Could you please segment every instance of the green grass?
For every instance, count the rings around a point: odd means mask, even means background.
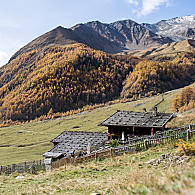
[[[75,165],[69,165],[48,173],[41,172],[37,175],[24,174],[24,178],[16,180],[15,178],[18,174],[7,176],[0,176],[0,194],[51,194],[89,194],[93,193],[108,194],[166,194],[178,194],[186,191],[191,192],[195,181],[195,166],[194,156],[192,160],[181,165],[170,166],[166,169],[164,169],[160,166],[157,167],[145,165],[144,162],[158,157],[162,154],[175,151],[175,146],[171,144],[168,145],[155,147],[145,151],[134,154],[126,154],[119,156],[98,161],[94,161]]]
[[[57,119],[30,123],[22,125],[16,125],[4,128],[0,128],[0,145],[5,145],[36,144],[32,146],[20,147],[0,147],[0,165],[4,165],[26,161],[36,160],[42,158],[42,156],[37,154],[38,153],[42,154],[52,148],[52,145],[49,141],[65,130],[89,131],[93,131],[106,132],[108,128],[99,126],[97,125],[104,120],[112,114],[118,110],[122,110],[143,111],[144,106],[148,110],[152,108],[161,99],[161,95],[148,98],[144,98],[140,100],[131,102],[123,103],[119,103],[101,108],[98,108],[94,110],[80,114]],[[170,112],[171,102],[180,89],[179,90],[173,91],[165,95],[164,96],[165,101],[160,104],[158,108],[160,112]],[[80,126],[76,129],[73,129],[74,126]]]

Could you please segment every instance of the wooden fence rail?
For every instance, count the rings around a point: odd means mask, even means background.
[[[44,159],[40,159],[42,160],[31,161],[15,164],[4,166],[0,166],[0,176],[3,173],[7,174],[7,175],[15,172],[20,173],[26,172],[35,173],[36,171],[45,170],[45,168]]]
[[[65,165],[70,164],[86,162],[99,158],[103,157],[107,157],[119,155],[123,153],[134,153],[140,151],[146,150],[150,147],[156,146],[162,144],[171,143],[169,142],[174,142],[179,139],[185,139],[187,140],[192,137],[195,133],[195,124],[191,124],[191,125],[179,127],[179,128],[167,130],[162,132],[157,132],[155,135],[151,136],[145,136],[133,138],[130,138],[127,143],[123,146],[110,148],[101,146],[100,148],[96,149],[92,148],[92,152],[91,154],[79,157],[72,158],[70,155],[66,157],[50,163],[52,164],[50,165],[51,169],[58,168],[62,166],[67,166]],[[27,172],[31,172],[31,173],[42,170],[46,170],[46,166],[43,159],[40,160],[25,162],[17,164],[14,164],[6,166],[0,166],[0,176],[2,173],[9,174],[16,172],[20,173]]]

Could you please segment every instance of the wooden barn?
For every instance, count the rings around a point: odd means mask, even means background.
[[[173,114],[167,113],[161,113],[157,112],[157,109],[155,109],[154,112],[141,112],[125,111],[121,111],[119,110],[116,112],[111,116],[101,123],[98,125],[103,126],[107,126],[108,128],[108,133],[109,139],[117,139],[123,141],[124,141],[134,136],[151,135],[153,135],[156,131],[160,131],[165,130],[165,126],[168,121],[173,117]]]
[[[65,131],[50,141],[54,144],[54,147],[50,150],[42,155],[50,161],[54,161],[58,159],[63,158],[69,155],[74,155],[72,154],[77,153],[82,151],[86,151],[89,146],[92,147],[97,147],[97,148],[104,144],[108,139],[107,133],[95,132],[72,131]]]

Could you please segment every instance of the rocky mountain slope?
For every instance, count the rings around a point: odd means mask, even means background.
[[[119,21],[109,24],[104,24],[97,21],[87,23],[85,25],[90,27],[99,34],[117,45],[119,45],[126,49],[135,49],[139,48],[140,49],[147,48],[153,46],[158,46],[163,44],[172,42],[172,40],[168,38],[156,34],[145,28],[144,28],[139,24],[131,20],[121,20],[123,21]]]
[[[188,15],[190,16],[178,17],[167,20],[163,20],[154,24],[151,24],[143,23],[142,26],[148,29],[154,33],[167,37],[168,37],[175,41],[180,41],[186,39],[195,39],[195,15]]]
[[[78,24],[69,29],[64,28],[60,26],[42,35],[26,45],[13,55],[10,61],[14,59],[19,55],[32,50],[41,48],[45,47],[56,46],[61,46],[69,44],[80,43],[84,44],[94,49],[103,51],[109,53],[120,53],[120,52],[138,49],[140,50],[149,48],[158,47],[164,44],[168,44],[174,41],[178,41],[186,39],[195,39],[195,15],[191,15],[172,19],[168,20],[163,20],[155,24],[146,24],[148,23],[139,24],[131,20],[125,20],[117,21],[109,24],[98,22],[100,21],[94,21],[82,24]]]
[[[62,46],[77,43],[82,43],[92,48],[99,50],[105,51],[109,53],[117,53],[122,50],[125,49],[120,46],[121,45],[116,45],[105,38],[101,36],[90,28],[85,25],[81,24],[76,26],[71,29],[67,29],[60,26],[44,34],[32,41],[22,48],[12,56],[9,62],[14,59],[19,55],[31,51],[35,49],[39,49],[44,47],[48,48],[52,46]]]
[[[169,38],[165,37],[156,34],[146,28],[135,22],[130,20],[125,20],[121,21],[118,21],[110,24],[106,24],[96,21],[91,22],[83,24],[78,24],[71,28],[72,29],[67,29],[60,26],[42,35],[29,43],[13,55],[9,62],[14,59],[19,55],[30,51],[34,49],[39,49],[44,47],[57,46],[61,46],[69,44],[80,43],[84,44],[94,49],[104,51],[108,53],[118,53],[126,50],[133,49],[143,49],[148,48],[154,46],[159,46],[166,43],[170,43],[173,41]]]

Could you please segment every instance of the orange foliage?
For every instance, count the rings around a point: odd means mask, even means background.
[[[138,97],[145,96],[149,96],[164,92],[170,90],[182,87],[191,83],[193,79],[195,72],[195,54],[182,54],[172,61],[168,62],[159,62],[151,61],[147,60],[139,62],[133,72],[129,74],[126,81],[125,81],[123,90],[121,94],[124,97],[136,99]]]
[[[195,87],[191,88],[192,87],[186,87],[173,99],[172,104],[172,110],[175,111],[179,111],[181,113],[185,111],[189,110],[195,107]]]
[[[37,50],[32,51],[19,56],[2,69],[0,76],[0,106],[0,120],[25,121],[29,121],[38,117],[45,116],[50,117],[50,115],[60,112],[61,113],[80,108],[86,105],[92,105],[98,103],[104,103],[120,96],[123,81],[136,62],[135,58],[126,57],[109,55],[102,52],[94,50],[86,46],[79,44],[60,47],[54,47]],[[48,111],[52,110],[52,114]]]

